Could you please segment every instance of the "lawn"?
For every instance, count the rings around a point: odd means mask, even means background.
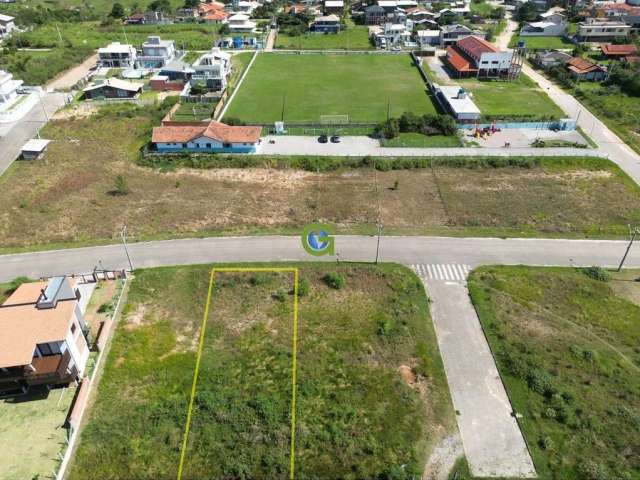
[[[486,267],[473,272],[469,284],[471,295],[515,411],[521,415],[519,421],[532,455],[539,479],[639,479],[640,475],[637,453],[640,449],[639,423],[640,419],[640,306],[629,299],[640,299],[640,283],[633,282],[640,272],[625,272],[620,280],[616,274],[610,282],[596,280],[579,269],[510,267]],[[623,295],[618,284],[628,292]]]
[[[638,121],[640,117],[640,97],[633,97],[620,92],[620,90],[612,86],[602,87],[596,82],[580,82],[573,93],[577,99],[581,102],[595,115],[600,119],[628,145],[640,154],[640,127]]]
[[[367,26],[352,26],[336,34],[327,34],[309,33],[305,35],[297,36],[290,36],[285,34],[279,33],[276,41],[275,47],[279,49],[328,50],[342,49],[351,50],[369,50],[374,48],[369,41]]]
[[[172,120],[177,121],[200,121],[210,119],[212,115],[215,104],[201,103],[183,103],[173,115]]]
[[[491,81],[471,79],[455,79],[457,83],[473,93],[473,99],[481,111],[483,116],[489,119],[518,119],[523,120],[556,119],[563,118],[565,115],[559,107],[550,99],[546,93],[536,86],[534,82],[522,74],[517,81]]]
[[[639,189],[607,160],[577,159],[527,158],[522,167],[495,167],[497,160],[420,159],[419,165],[434,167],[385,171],[396,165],[406,166],[407,158],[377,159],[378,173],[371,168],[372,158],[364,168],[361,158],[350,159],[362,168],[335,168],[345,158],[281,157],[255,156],[236,159],[219,156],[193,162],[202,169],[181,168],[164,172],[137,165],[139,151],[166,110],[119,105],[87,118],[51,121],[40,134],[53,140],[43,161],[15,162],[0,179],[0,235],[5,250],[65,243],[86,244],[119,241],[120,226],[127,223],[132,240],[218,234],[295,233],[317,218],[335,224],[341,233],[375,232],[378,199],[386,232],[415,234],[524,236],[627,237],[627,225],[640,222]],[[128,195],[113,195],[115,176],[124,175],[129,187]],[[252,165],[256,168],[206,168],[210,160],[216,167]],[[398,190],[387,189],[399,180]]]
[[[32,388],[29,395],[0,400],[0,460],[0,477],[4,480],[20,480],[52,478],[52,472],[57,471],[60,453],[67,447],[67,430],[64,425],[71,403],[75,394],[75,388],[58,388],[50,391],[44,388]]]
[[[398,136],[392,139],[383,139],[381,142],[383,146],[388,147],[430,148],[447,147],[459,147],[463,145],[457,136],[431,135],[429,136],[418,133],[400,133]]]
[[[60,73],[76,65],[92,54],[91,49],[86,47],[79,47],[74,49],[60,48],[55,48],[50,51],[11,51],[3,52],[0,56],[0,68],[13,73],[15,78],[23,80],[26,85],[41,85],[54,78]]]
[[[330,55],[314,54],[304,55],[264,54],[259,55],[227,112],[227,116],[239,118],[248,122],[271,123],[284,117],[285,122],[320,122],[320,115],[348,115],[351,122],[367,122],[376,123],[385,120],[388,114],[392,117],[397,117],[407,110],[419,114],[435,114],[436,110],[409,55]]]
[[[530,50],[541,50],[564,49],[572,50],[575,46],[571,41],[564,37],[556,36],[524,36],[514,35],[509,42],[509,47],[515,47],[520,40],[524,41],[527,49]]]
[[[297,347],[296,478],[384,478],[409,479],[420,474],[426,458],[436,442],[456,429],[454,415],[422,284],[412,272],[398,265],[362,266],[336,266],[300,264],[299,322]],[[107,359],[101,382],[71,470],[70,479],[175,478],[184,430],[199,335],[208,287],[210,266],[137,270]],[[182,478],[287,478],[289,469],[293,298],[292,273],[219,273],[216,278],[206,330]]]

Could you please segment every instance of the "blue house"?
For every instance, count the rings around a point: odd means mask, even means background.
[[[213,120],[207,123],[180,123],[180,125],[168,124],[153,128],[152,143],[159,153],[175,153],[190,152],[213,153],[254,153],[259,145],[262,128],[258,126],[230,126]]]

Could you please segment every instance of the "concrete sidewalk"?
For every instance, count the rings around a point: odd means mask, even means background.
[[[531,478],[536,476],[535,468],[516,420],[512,415],[512,409],[478,318],[469,297],[465,282],[423,278],[431,300],[431,311],[440,351],[444,365],[465,453],[472,475],[479,477],[512,477]]]

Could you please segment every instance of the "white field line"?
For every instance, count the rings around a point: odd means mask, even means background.
[[[94,384],[95,379],[99,370],[105,351],[109,349],[105,347],[99,353],[91,376],[89,379],[89,385],[84,406],[79,416],[78,428],[73,431],[56,477],[56,480],[63,480],[64,478],[73,453],[75,449],[75,445],[80,431],[82,423]],[[127,276],[124,280],[118,301],[114,310],[113,317],[114,321],[111,327],[111,332],[107,332],[111,335],[115,332],[116,322],[120,311],[122,299],[126,290],[128,277]]]
[[[229,106],[234,99],[236,94],[239,90],[244,80],[251,68],[260,51],[256,50],[252,58],[246,68],[237,84],[235,86],[233,92],[216,119],[218,121],[223,118]]]

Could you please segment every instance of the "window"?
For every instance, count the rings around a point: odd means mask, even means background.
[[[223,146],[225,148],[232,148],[232,144],[230,143],[224,143]]]
[[[73,335],[76,331],[76,325],[74,322],[71,326],[71,332]]]

